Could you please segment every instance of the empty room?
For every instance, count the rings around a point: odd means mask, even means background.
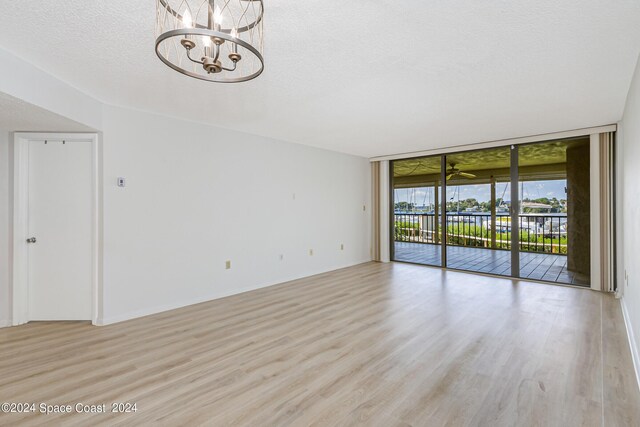
[[[0,0],[0,426],[561,426],[640,426],[640,3],[635,0],[504,1],[174,0]]]

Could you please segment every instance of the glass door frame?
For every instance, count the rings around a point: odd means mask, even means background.
[[[519,154],[517,145],[510,145],[510,187],[511,199],[510,203],[511,239],[511,277],[520,278],[520,232],[519,228],[520,220],[519,216],[520,212],[519,177]]]
[[[440,237],[438,238],[441,251],[441,265],[419,264],[440,268],[447,268],[446,263],[447,258],[446,253],[446,238],[447,240],[446,228],[446,154],[435,154],[430,156],[419,156],[414,158],[436,157],[440,157],[440,183],[441,188],[439,192],[441,214],[439,215],[440,223]],[[389,160],[389,243],[390,260],[394,262],[410,262],[395,259],[395,203],[394,164],[395,160]],[[435,233],[438,235],[437,224],[434,220]],[[409,157],[404,159],[396,159],[399,161],[410,159]],[[438,214],[434,206],[434,212],[437,216]]]
[[[389,222],[390,255],[392,261],[415,263],[459,271],[472,272],[483,274],[485,272],[458,268],[449,266],[447,257],[448,247],[457,245],[450,243],[452,238],[448,233],[447,202],[447,168],[449,157],[460,154],[502,148],[509,151],[509,173],[503,172],[501,182],[508,183],[511,187],[509,191],[511,200],[509,204],[509,214],[502,217],[509,218],[510,224],[506,230],[511,234],[503,242],[508,242],[510,254],[510,268],[500,274],[490,273],[498,276],[518,279],[522,278],[562,285],[588,287],[593,279],[590,275],[585,285],[575,285],[572,278],[571,284],[560,280],[548,280],[541,278],[530,278],[526,261],[523,268],[521,256],[531,252],[530,247],[521,241],[521,231],[529,229],[529,219],[526,226],[521,227],[521,210],[524,194],[520,194],[521,190],[521,181],[520,172],[527,173],[527,166],[520,166],[521,156],[528,156],[524,148],[531,145],[552,143],[556,142],[569,143],[574,140],[586,139],[585,136],[567,137],[540,141],[447,152],[438,154],[410,157],[390,161],[389,170],[390,213]],[[395,190],[394,186],[395,168],[394,163],[411,159],[434,158],[440,158],[440,181],[438,198],[440,205],[439,221],[440,229],[435,231],[439,235],[440,257],[440,265],[435,265],[435,257],[433,263],[397,260],[395,250]],[[492,219],[489,233],[494,234],[498,228]],[[589,194],[593,194],[598,189],[590,188]],[[492,193],[491,200],[495,204],[495,197]],[[570,161],[565,157],[565,163]],[[592,157],[590,163],[594,161]],[[543,233],[543,242],[545,237]]]
[[[505,277],[520,278],[520,250],[519,209],[520,199],[518,182],[519,178],[519,170],[518,145],[510,145],[510,169],[510,195],[511,199],[510,208],[510,239],[511,275]],[[439,243],[441,251],[441,265],[436,267],[462,271],[469,271],[449,267],[447,261],[448,234],[447,229],[447,183],[446,179],[447,171],[447,155],[451,155],[494,148],[495,147],[479,149],[464,150],[447,154],[435,154],[431,156],[419,156],[423,157],[440,157],[440,180],[441,184],[440,195],[440,205],[441,209],[440,220],[440,236]],[[395,262],[395,213],[394,160],[390,160],[389,187],[390,193],[389,202],[390,259]],[[492,233],[496,225],[492,223]],[[408,159],[397,159],[400,161]]]

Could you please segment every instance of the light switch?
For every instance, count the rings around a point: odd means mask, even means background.
[[[117,183],[118,187],[125,187],[125,178],[123,177],[118,177],[117,179]]]

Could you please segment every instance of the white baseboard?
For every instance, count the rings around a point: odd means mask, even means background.
[[[620,300],[625,325],[632,357],[636,378],[637,384],[640,389],[640,360],[637,343],[635,337],[626,305],[624,296]]]
[[[96,319],[93,324],[97,326],[104,326],[125,321],[147,316],[188,306],[214,300],[279,284],[337,270],[369,262],[371,261],[369,259],[361,261],[353,262],[339,267],[327,269],[321,269],[317,271],[312,271],[306,274],[287,277],[272,283],[258,284],[254,286],[236,290],[238,291],[222,294],[200,296],[182,301],[158,306],[144,308],[134,311]]]
[[[9,320],[0,320],[0,328],[9,327],[13,325],[11,321]]]
[[[94,324],[98,326],[103,326],[143,317],[192,305],[215,299],[210,296],[205,296],[175,303],[141,309],[130,312],[108,317],[98,318]]]

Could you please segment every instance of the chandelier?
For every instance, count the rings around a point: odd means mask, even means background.
[[[160,60],[173,69],[188,76],[208,81],[233,83],[250,80],[260,75],[264,68],[263,51],[263,0],[157,0],[156,42],[155,49]]]

